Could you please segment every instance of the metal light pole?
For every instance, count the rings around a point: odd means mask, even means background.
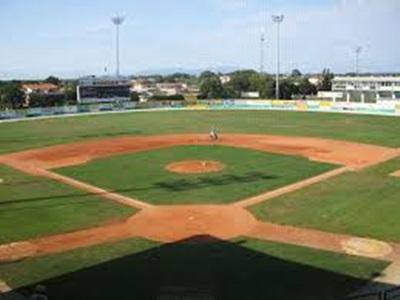
[[[279,79],[280,73],[280,26],[284,19],[284,15],[274,15],[272,16],[273,22],[277,24],[277,50],[276,57],[277,61],[276,72],[276,99],[279,99],[280,97]]]
[[[260,67],[259,71],[261,75],[262,74],[264,73],[265,61],[265,50],[264,52],[265,44],[265,34],[263,33],[261,33],[260,42]]]
[[[114,24],[116,27],[116,76],[119,77],[120,77],[120,47],[119,34],[120,36],[119,29],[120,25],[122,25],[125,19],[124,17],[118,15],[112,18],[113,25]]]
[[[355,53],[355,60],[356,74],[358,78],[359,75],[359,58],[361,53],[363,49],[362,47],[358,46],[357,48],[356,46]]]

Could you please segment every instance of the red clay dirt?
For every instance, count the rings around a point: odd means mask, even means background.
[[[238,204],[226,205],[157,206],[155,206],[122,196],[52,172],[48,169],[79,164],[111,155],[149,150],[182,145],[213,145],[207,135],[195,134],[141,137],[125,137],[81,142],[38,149],[0,156],[0,162],[25,172],[39,176],[44,176],[119,202],[139,208],[141,211],[124,222],[80,231],[0,246],[0,261],[12,261],[18,258],[54,253],[138,236],[163,242],[170,242],[196,235],[209,235],[224,239],[229,239],[239,236],[244,236],[296,244],[322,249],[343,252],[343,243],[352,237],[258,222],[244,207],[326,179],[345,171],[363,168],[400,155],[398,149],[346,142],[312,138],[235,134],[223,134],[217,144],[222,145],[255,149],[261,151],[303,156],[313,160],[338,164],[344,167],[335,170],[276,191],[246,199]],[[397,249],[399,245],[392,245]]]
[[[25,165],[48,169],[56,168],[86,163],[91,160],[118,154],[137,152],[182,145],[214,145],[206,134],[183,134],[181,135],[146,136],[123,137],[79,142],[26,151],[0,156],[0,162],[12,165]],[[357,168],[361,168],[399,154],[396,149],[372,145],[333,140],[314,138],[264,135],[232,134],[223,134],[218,141],[218,145],[255,149],[260,151],[302,156],[316,161],[320,161]]]
[[[207,173],[218,172],[224,169],[225,166],[221,163],[217,161],[209,161],[195,160],[191,160],[189,161],[185,161],[175,162],[170,164],[166,166],[166,170],[170,172],[176,173],[189,174],[198,174]]]
[[[359,256],[385,259],[392,262],[397,259],[393,253],[399,253],[400,245],[378,242],[385,245],[385,251],[379,252],[370,252],[361,250],[355,253],[348,253],[346,245],[350,242],[359,238],[346,235],[329,233],[308,229],[304,229],[267,223],[259,222],[245,209],[228,205],[205,205],[203,206],[162,206],[146,209],[142,211],[123,222],[80,231],[41,238],[23,242],[0,246],[0,262],[10,262],[33,256],[41,256],[95,245],[108,242],[114,242],[135,237],[140,237],[161,242],[173,242],[196,236],[210,236],[225,240],[231,239],[235,237],[245,236],[268,241],[279,242],[341,253],[355,254]]]

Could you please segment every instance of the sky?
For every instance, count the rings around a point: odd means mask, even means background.
[[[275,73],[276,49],[276,29],[270,17],[274,14],[284,14],[285,18],[281,26],[281,68],[285,73],[297,67],[303,72],[320,72],[324,67],[338,73],[355,71],[355,48],[360,45],[363,49],[360,58],[360,72],[400,72],[400,0],[167,0],[0,0],[0,79],[23,78],[44,78],[50,75],[68,78],[92,74],[99,75],[115,73],[115,29],[110,20],[113,15],[118,14],[125,16],[126,20],[121,29],[121,74],[129,75],[145,71],[153,72],[180,69],[186,70],[236,68],[260,68],[260,34],[265,33],[265,71]]]

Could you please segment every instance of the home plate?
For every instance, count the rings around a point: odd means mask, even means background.
[[[392,252],[392,247],[388,244],[384,242],[379,241],[370,239],[358,238],[353,238],[343,242],[342,245],[343,249],[347,254],[367,257],[374,258],[384,257],[388,255]]]
[[[400,177],[400,170],[398,171],[397,171],[391,174],[390,175],[394,177]]]

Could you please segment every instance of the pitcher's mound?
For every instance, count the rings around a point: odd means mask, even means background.
[[[166,166],[166,169],[171,172],[178,173],[190,174],[205,173],[218,172],[224,169],[225,166],[221,163],[217,161],[209,161],[195,160],[192,160],[188,161],[184,161],[172,163]]]

